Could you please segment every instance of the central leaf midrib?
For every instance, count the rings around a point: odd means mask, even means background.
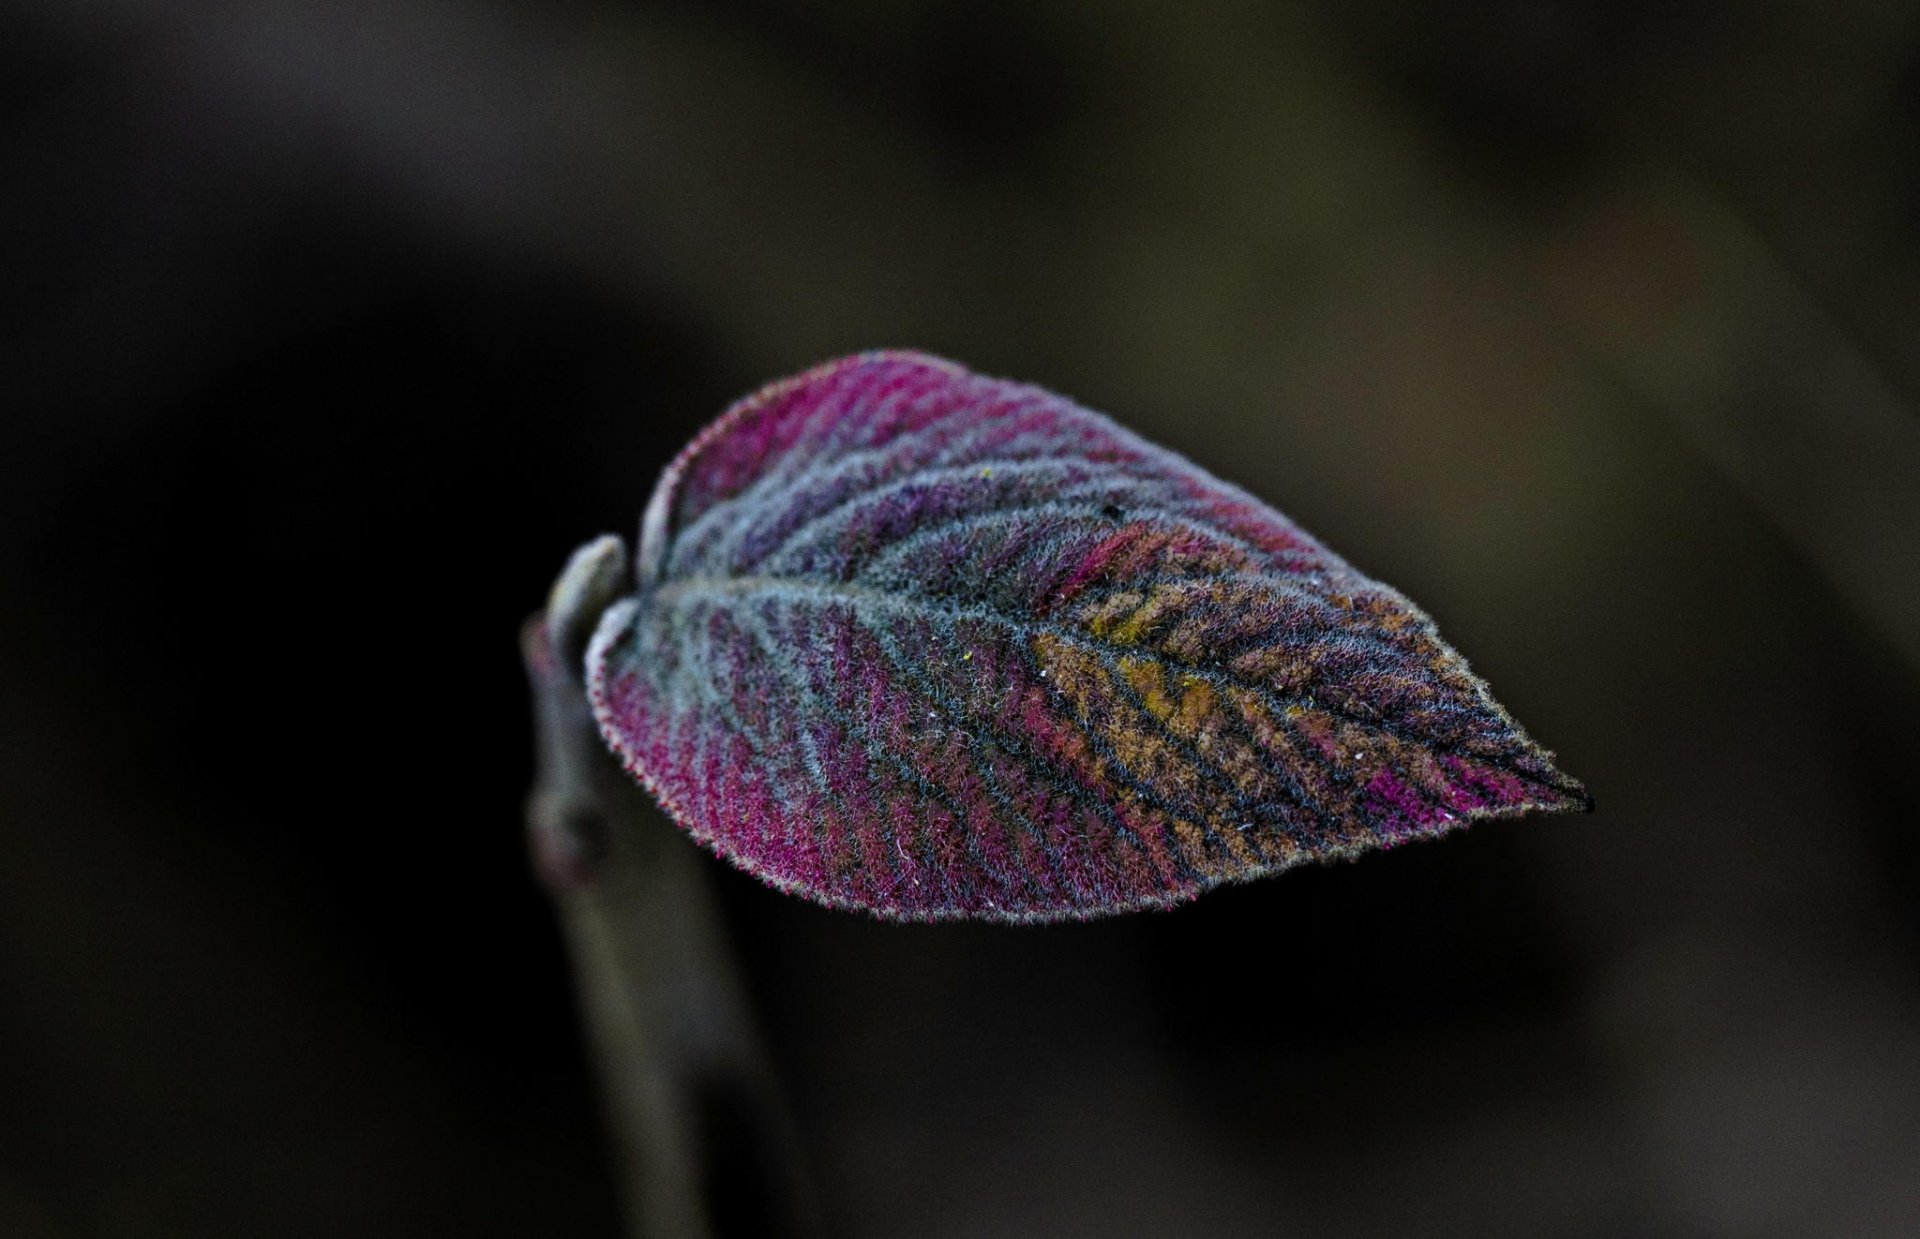
[[[1558,791],[1529,773],[1514,768],[1508,752],[1491,753],[1412,732],[1388,720],[1363,717],[1310,694],[1290,694],[1220,669],[1168,657],[1157,651],[1116,642],[1077,626],[855,584],[766,576],[680,578],[660,584],[642,600],[643,606],[652,600],[670,601],[674,595],[715,597],[764,595],[855,605],[867,605],[901,612],[999,625],[1023,638],[1049,634],[1112,658],[1145,657],[1189,675],[1256,694],[1280,705],[1281,724],[1288,706],[1322,711],[1338,720],[1446,755],[1461,755],[1487,762],[1532,784]],[[1481,703],[1440,703],[1435,708],[1461,712]]]

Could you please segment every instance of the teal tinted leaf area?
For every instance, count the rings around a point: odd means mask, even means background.
[[[1361,574],[1266,504],[1066,398],[919,354],[890,352],[848,357],[770,386],[727,411],[669,467],[648,507],[638,553],[637,592],[606,611],[588,651],[589,688],[603,735],[628,768],[695,839],[777,887],[820,902],[895,919],[1063,920],[1173,904],[1215,885],[1444,833],[1476,819],[1590,807],[1584,788],[1555,768],[1407,598]]]

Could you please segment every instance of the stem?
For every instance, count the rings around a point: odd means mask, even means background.
[[[634,1239],[717,1239],[731,1235],[803,1236],[814,1233],[810,1196],[790,1120],[759,1038],[701,857],[619,767],[598,735],[582,683],[583,650],[592,625],[627,582],[625,546],[608,536],[580,549],[556,583],[546,612],[524,626],[521,644],[534,695],[539,767],[528,809],[529,839],[535,867],[560,912],[619,1157],[617,1165]]]

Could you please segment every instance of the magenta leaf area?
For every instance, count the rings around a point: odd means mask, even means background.
[[[698,841],[775,886],[820,902],[897,919],[1063,920],[1176,903],[1212,886],[1446,832],[1475,819],[1589,807],[1583,787],[1557,770],[1407,598],[1362,575],[1267,505],[1066,398],[923,355],[889,351],[848,357],[770,386],[727,411],[669,467],[648,509],[638,556],[638,590],[605,613],[587,655],[591,697],[604,736],[629,769]]]

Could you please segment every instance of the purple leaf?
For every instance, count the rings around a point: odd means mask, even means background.
[[[894,919],[1064,919],[1172,904],[1212,886],[1444,832],[1479,818],[1590,807],[1584,788],[1555,769],[1409,600],[1362,575],[1260,501],[1064,398],[922,355],[892,351],[845,358],[763,389],[710,425],[665,473],[643,523],[638,593],[608,610],[588,651],[591,695],[604,737],[678,822],[725,858],[788,892]]]

